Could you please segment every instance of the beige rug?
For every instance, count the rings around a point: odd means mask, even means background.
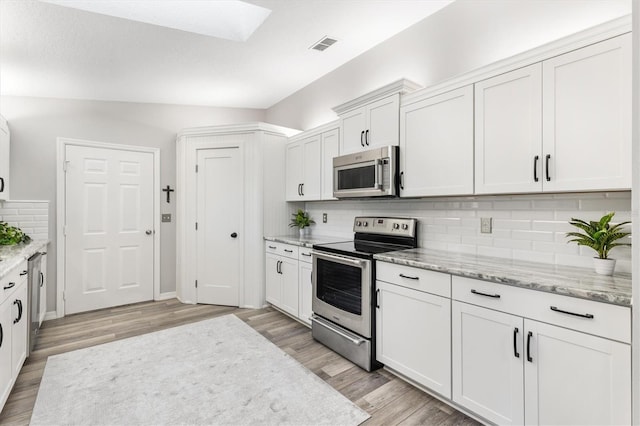
[[[179,425],[196,424],[219,425],[357,425],[369,418],[367,414],[318,377],[270,342],[234,315],[225,316],[50,357],[47,362],[31,420],[31,425]]]

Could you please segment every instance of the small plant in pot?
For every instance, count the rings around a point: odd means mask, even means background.
[[[297,213],[292,214],[293,218],[291,220],[289,227],[295,227],[299,228],[300,236],[307,236],[309,233],[310,225],[315,223],[310,217],[308,213],[300,209],[298,209]]]
[[[572,218],[569,223],[584,232],[570,232],[566,233],[567,238],[573,238],[567,242],[574,242],[579,245],[590,247],[597,252],[598,256],[594,258],[594,265],[596,273],[604,275],[613,275],[616,260],[608,257],[610,250],[618,246],[630,246],[630,243],[618,242],[621,239],[629,235],[631,232],[625,232],[623,227],[631,222],[626,221],[616,224],[609,223],[615,214],[615,211],[604,215],[599,221],[585,221],[580,219]]]

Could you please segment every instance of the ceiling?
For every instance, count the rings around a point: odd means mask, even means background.
[[[33,0],[0,0],[0,94],[5,95],[231,107],[267,108],[362,53],[448,5],[453,0],[248,0],[252,4],[272,10],[265,21],[245,42],[228,40]],[[324,52],[309,49],[325,35],[339,41]],[[204,0],[181,0],[195,4]]]

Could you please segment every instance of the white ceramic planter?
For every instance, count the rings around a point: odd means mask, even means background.
[[[612,276],[614,272],[616,261],[615,259],[607,259],[593,258],[595,271],[598,274]]]
[[[307,227],[303,228],[299,228],[299,235],[301,238],[310,236],[310,231],[311,231],[310,227]]]

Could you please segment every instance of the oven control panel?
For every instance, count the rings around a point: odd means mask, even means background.
[[[410,218],[373,217],[355,217],[353,229],[355,233],[363,233],[389,235],[394,235],[410,237],[415,237],[417,220]]]

